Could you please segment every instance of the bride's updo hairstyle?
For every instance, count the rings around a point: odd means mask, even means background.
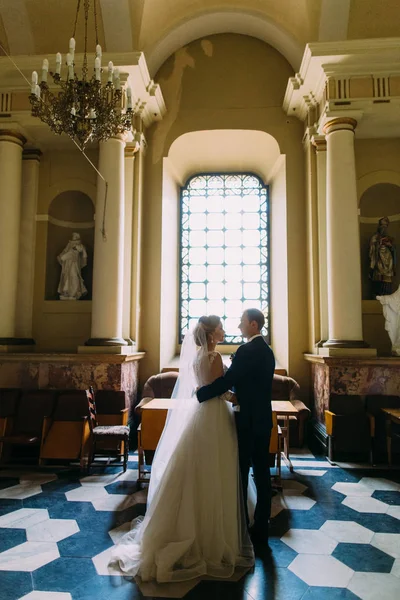
[[[214,332],[221,322],[220,317],[215,315],[208,316],[204,316],[200,317],[198,323],[194,329],[193,333],[195,342],[198,347],[203,346],[205,342],[209,342],[211,339]]]

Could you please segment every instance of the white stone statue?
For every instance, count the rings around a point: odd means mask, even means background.
[[[385,328],[388,332],[392,345],[392,354],[400,357],[400,284],[397,291],[390,295],[376,296],[377,300],[379,300],[383,307],[383,312],[385,319]]]
[[[80,234],[73,232],[72,238],[64,249],[57,258],[62,268],[58,291],[61,300],[77,300],[88,293],[81,274],[81,269],[87,265],[87,253],[85,247],[81,241]]]

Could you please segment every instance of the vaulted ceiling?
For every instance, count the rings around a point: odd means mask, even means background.
[[[297,70],[306,43],[313,41],[338,40],[359,38],[395,36],[400,29],[400,13],[397,0],[313,0],[96,0],[99,30],[99,41],[106,52],[119,52],[137,50],[144,51],[153,76],[169,55],[192,40],[216,33],[231,32],[254,36],[276,47]],[[0,0],[0,44],[12,55],[67,53],[68,41],[72,34],[77,0]],[[82,16],[78,23],[76,36],[78,53],[83,49],[83,21]],[[92,28],[90,28],[88,42],[90,50],[94,49],[95,42]]]

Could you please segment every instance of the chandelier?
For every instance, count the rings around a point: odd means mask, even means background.
[[[66,57],[66,74],[64,80],[61,76],[62,55],[58,52],[56,56],[56,72],[49,71],[49,60],[43,60],[40,84],[38,84],[38,75],[35,70],[32,75],[31,93],[29,97],[32,107],[32,115],[39,118],[50,127],[55,134],[65,133],[77,143],[83,151],[89,142],[97,142],[125,132],[131,129],[133,116],[131,87],[126,89],[126,93],[121,89],[120,74],[111,61],[108,64],[106,84],[102,83],[103,70],[101,65],[102,49],[98,42],[96,0],[93,0],[93,11],[96,41],[96,48],[93,72],[89,74],[87,51],[87,41],[90,0],[83,0],[84,20],[84,53],[80,79],[75,69],[75,34],[82,0],[77,0],[77,5],[73,35],[69,42],[69,52]],[[57,93],[51,92],[47,82],[49,74],[61,90]]]

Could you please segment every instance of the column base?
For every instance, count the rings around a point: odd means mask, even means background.
[[[361,357],[373,357],[377,356],[377,351],[375,348],[365,347],[342,347],[324,347],[318,348],[318,355],[325,357],[344,357],[348,356]]]
[[[0,353],[19,353],[32,352],[33,350],[32,346],[35,346],[35,341],[31,338],[22,338],[6,337],[4,338],[0,338]]]
[[[323,343],[323,348],[369,348],[368,344],[362,340],[347,340],[333,339],[329,339]]]
[[[104,346],[108,347],[113,346],[124,346],[128,345],[127,341],[122,338],[116,337],[114,338],[91,338],[85,342],[85,346],[96,346],[96,347],[100,346]]]
[[[83,346],[78,346],[77,350],[78,354],[104,354],[113,355],[111,354],[120,355],[130,355],[137,354],[136,346],[132,346],[124,345],[126,346],[116,345],[111,346],[97,345],[89,345],[91,346],[85,345]]]
[[[125,338],[124,338],[128,346],[132,346],[135,345],[135,342],[129,337]]]

